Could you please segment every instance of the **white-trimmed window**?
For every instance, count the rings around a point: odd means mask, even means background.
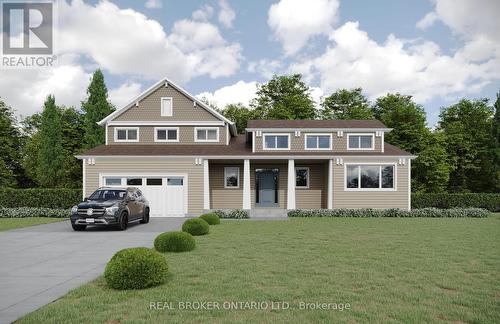
[[[154,132],[155,130],[155,142],[179,142],[179,128],[177,127],[155,127]]]
[[[348,134],[347,137],[347,149],[350,150],[373,150],[374,148],[374,134]]]
[[[345,164],[345,190],[365,190],[369,191],[372,190],[376,191],[383,190],[389,190],[387,191],[395,190],[396,186],[396,168],[395,164],[384,164],[380,165],[376,164],[372,165],[368,164],[359,165],[355,164]]]
[[[296,180],[296,188],[309,188],[310,175],[310,171],[309,167],[297,167],[295,168]]]
[[[235,188],[235,189],[239,188],[239,167],[224,167],[224,187],[227,188]]]
[[[122,178],[118,177],[105,177],[104,180],[105,186],[121,186],[122,184]]]
[[[173,101],[172,97],[162,97],[161,100],[161,116],[164,116],[169,117],[173,116]]]
[[[198,142],[218,142],[219,140],[219,128],[215,127],[195,127],[194,131],[195,141]]]
[[[139,140],[139,128],[137,127],[116,127],[114,130],[114,138],[115,142],[138,142]]]
[[[290,148],[290,134],[263,134],[263,149],[266,150],[289,150]]]
[[[331,150],[332,148],[332,135],[330,134],[305,134],[305,149],[308,150]]]

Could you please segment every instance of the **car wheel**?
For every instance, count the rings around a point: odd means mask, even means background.
[[[85,230],[87,226],[85,225],[78,225],[73,223],[71,224],[74,231],[83,231]]]
[[[144,214],[142,220],[141,219],[140,223],[145,224],[149,223],[150,213],[150,212],[149,208],[146,208],[144,212]]]
[[[118,229],[121,231],[126,230],[128,225],[128,217],[127,213],[122,213],[122,214],[119,220],[118,225]]]

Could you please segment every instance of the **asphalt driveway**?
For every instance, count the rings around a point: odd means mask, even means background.
[[[141,246],[152,247],[154,239],[158,233],[180,229],[185,218],[151,218],[150,224],[129,225],[128,229],[122,232],[111,229],[96,228],[81,232],[74,232],[71,228],[69,221],[65,221],[8,231],[0,233],[0,323],[9,323],[59,298],[72,289],[81,285],[102,275],[106,263],[114,253],[123,248]]]

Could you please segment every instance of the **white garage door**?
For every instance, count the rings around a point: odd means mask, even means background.
[[[135,187],[141,190],[143,194],[149,202],[150,208],[150,215],[153,217],[183,217],[187,212],[187,184],[186,182],[187,176],[180,176],[178,175],[168,176],[163,175],[159,176],[115,176],[108,175],[102,177],[102,185],[107,186],[126,186]]]

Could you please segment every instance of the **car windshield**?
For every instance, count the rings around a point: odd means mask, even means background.
[[[100,200],[104,201],[111,200],[121,200],[125,198],[127,193],[126,190],[118,190],[114,189],[116,190],[98,190],[93,193],[89,198],[89,200]]]

